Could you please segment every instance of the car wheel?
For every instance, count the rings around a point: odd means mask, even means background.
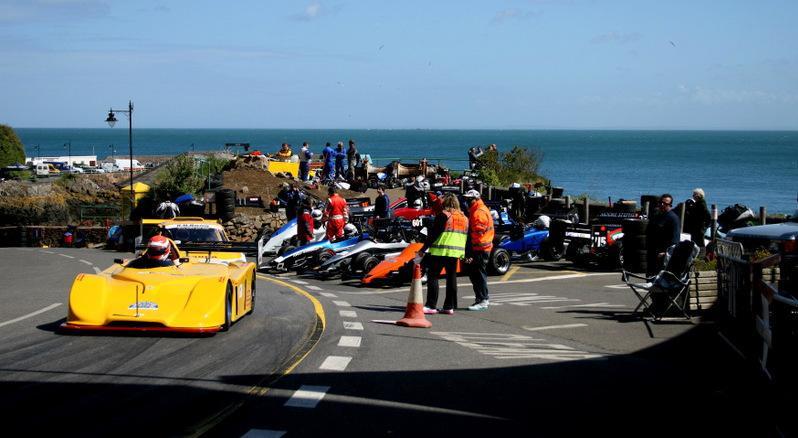
[[[550,261],[558,261],[562,258],[563,254],[563,250],[562,245],[556,243],[549,239],[546,239],[541,245],[541,254],[545,260]]]
[[[509,270],[511,262],[510,259],[510,255],[508,251],[502,248],[499,248],[491,253],[489,262],[488,267],[491,274],[496,275],[503,275]]]
[[[328,249],[320,253],[317,257],[317,260],[319,266],[337,254],[332,250]]]
[[[232,323],[232,305],[233,291],[232,284],[228,281],[225,297],[225,320],[222,326],[221,331],[228,331]]]
[[[252,275],[251,284],[251,308],[249,309],[248,314],[252,314],[254,312],[256,297],[256,271],[253,271]]]
[[[353,273],[359,270],[364,270],[363,265],[364,267],[364,262],[367,258],[371,256],[371,254],[367,252],[363,252],[354,257],[351,265]]]
[[[376,267],[380,262],[380,261],[377,257],[373,256],[370,256],[364,260],[363,263],[363,272],[366,274]]]
[[[296,248],[295,246],[291,245],[283,245],[285,246],[281,246],[278,250],[277,255],[280,256]]]

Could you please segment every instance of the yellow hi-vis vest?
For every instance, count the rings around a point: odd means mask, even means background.
[[[441,213],[447,216],[446,226],[444,231],[432,244],[429,249],[429,254],[437,256],[447,257],[462,258],[465,256],[465,249],[468,231],[468,221],[464,214],[460,211],[450,212],[445,210]]]

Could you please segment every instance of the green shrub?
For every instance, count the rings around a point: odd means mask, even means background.
[[[514,146],[510,151],[502,154],[497,151],[487,151],[478,159],[481,166],[480,173],[480,177],[486,184],[494,186],[507,186],[513,183],[532,183],[546,180],[538,174],[539,165],[542,160],[542,152],[537,149],[530,149],[522,147]]]
[[[0,124],[0,167],[4,167],[18,163],[25,163],[25,155],[24,146],[13,129],[7,125]]]

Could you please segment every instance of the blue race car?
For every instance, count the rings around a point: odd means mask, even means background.
[[[534,261],[540,258],[551,261],[559,260],[560,256],[549,250],[550,245],[548,240],[550,219],[546,216],[541,216],[530,225],[526,227],[517,223],[508,234],[497,234],[488,264],[489,273],[495,275],[502,275],[508,271],[512,260],[523,261]]]
[[[283,254],[277,257],[270,262],[270,268],[279,271],[285,271],[294,270],[298,272],[302,272],[311,269],[320,265],[330,258],[339,253],[347,250],[359,242],[369,238],[368,232],[363,234],[346,236],[341,240],[331,242],[327,239],[318,242],[314,242],[298,247],[288,247]]]

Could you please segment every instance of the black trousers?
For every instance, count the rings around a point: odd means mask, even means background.
[[[444,257],[431,255],[427,254],[424,258],[424,263],[427,269],[427,297],[425,306],[429,308],[436,308],[437,306],[439,291],[439,285],[438,281],[441,271],[446,268],[446,292],[443,309],[457,309],[457,265],[458,259],[454,257]]]
[[[476,251],[472,254],[473,262],[468,267],[469,278],[473,286],[475,297],[475,302],[478,303],[485,300],[488,300],[489,294],[487,284],[487,265],[489,257],[489,253],[484,251]]]

